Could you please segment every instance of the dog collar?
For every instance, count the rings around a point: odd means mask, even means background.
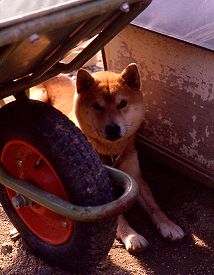
[[[114,155],[110,157],[111,159],[111,164],[112,162],[111,166],[114,167],[118,166],[118,165],[122,158],[123,152],[118,155]]]
[[[104,155],[100,155],[100,157],[103,163],[110,166],[114,167],[118,167],[119,164],[122,160],[122,158],[124,154],[123,152],[117,155],[108,156]]]

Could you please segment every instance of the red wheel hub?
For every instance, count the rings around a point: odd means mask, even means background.
[[[28,181],[34,184],[44,190],[58,196],[63,199],[68,200],[66,192],[63,185],[50,162],[44,157],[44,155],[33,146],[27,142],[22,140],[10,140],[5,146],[2,152],[1,161],[9,173],[15,177],[21,179]],[[16,210],[19,216],[32,232],[44,241],[50,244],[57,245],[65,243],[70,237],[72,233],[73,225],[72,221],[51,211],[44,207],[38,204],[33,202],[32,205],[23,207]],[[11,200],[16,194],[13,190],[6,188],[8,195]]]

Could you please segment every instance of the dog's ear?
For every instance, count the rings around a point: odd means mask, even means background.
[[[139,73],[137,67],[135,63],[131,63],[125,68],[121,74],[121,76],[124,80],[127,85],[131,88],[138,89],[140,89],[140,78]]]
[[[86,91],[93,85],[94,81],[94,79],[90,73],[84,69],[79,69],[77,73],[76,84],[77,89],[77,93],[85,92]]]

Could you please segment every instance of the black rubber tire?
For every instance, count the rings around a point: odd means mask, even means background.
[[[13,139],[21,139],[30,143],[40,151],[48,160],[51,163],[63,184],[70,201],[75,204],[85,206],[93,206],[106,203],[113,200],[113,189],[107,173],[97,155],[78,128],[66,117],[60,112],[51,106],[37,101],[28,100],[21,102],[13,102],[8,104],[0,109],[0,127],[1,131],[0,140],[0,154],[7,142]],[[31,231],[20,218],[12,205],[3,185],[0,184],[0,200],[3,207],[8,216],[32,251],[41,257],[50,264],[59,266],[64,269],[79,272],[86,270],[96,264],[107,255],[115,238],[116,218],[94,222],[74,222],[74,227],[72,236],[67,242],[61,245],[51,245],[43,241],[34,234]]]

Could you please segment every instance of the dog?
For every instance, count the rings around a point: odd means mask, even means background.
[[[60,109],[58,101],[63,93],[64,97],[64,103],[70,104],[66,111],[62,110],[69,118],[73,120],[86,136],[105,164],[109,164],[110,159],[114,166],[131,175],[137,181],[139,188],[139,193],[137,201],[142,208],[146,211],[157,228],[163,237],[173,241],[183,238],[184,234],[183,230],[177,225],[173,223],[159,207],[156,202],[149,187],[142,177],[134,141],[136,132],[142,123],[144,116],[144,112],[143,97],[140,88],[140,78],[136,63],[130,63],[120,74],[108,71],[102,71],[91,74],[84,69],[80,69],[77,73],[76,86],[68,76],[61,76],[49,80],[43,84],[45,89],[52,104]],[[124,244],[126,249],[132,253],[141,251],[148,246],[147,240],[130,226],[122,214],[118,216],[117,236]],[[55,91],[61,90],[60,95]],[[69,107],[72,110],[68,111]]]

